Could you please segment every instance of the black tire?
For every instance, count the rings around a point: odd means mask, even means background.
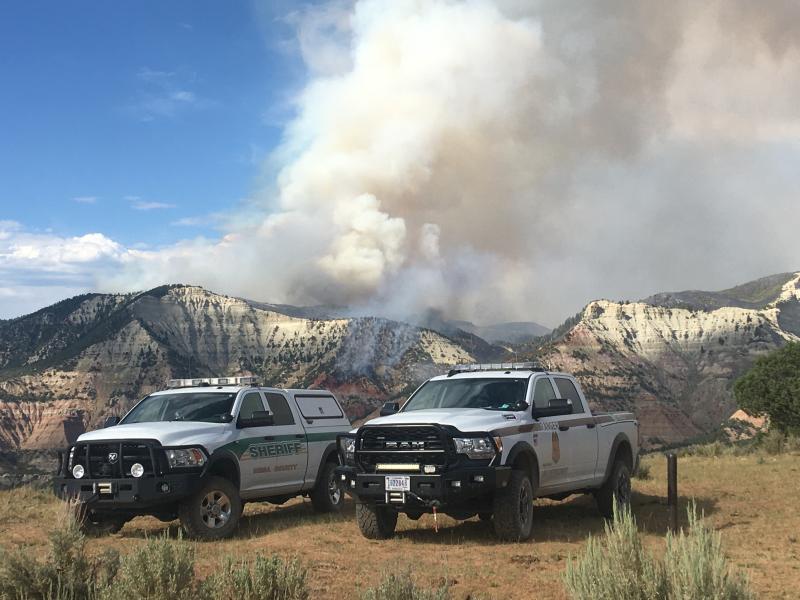
[[[309,495],[311,500],[312,506],[315,511],[321,513],[340,512],[344,504],[344,492],[335,473],[337,464],[333,462],[326,462],[322,468],[314,488]]]
[[[179,517],[183,528],[189,537],[200,540],[215,540],[229,537],[237,527],[242,513],[242,504],[238,490],[232,482],[224,478],[212,476],[208,478],[200,490],[181,503],[179,507]]]
[[[619,509],[629,509],[631,501],[631,477],[630,468],[624,460],[616,459],[609,477],[600,489],[594,493],[595,499],[599,510],[602,515],[609,519],[613,519],[613,507],[615,499]]]
[[[96,512],[84,505],[78,505],[75,510],[75,518],[81,532],[88,537],[98,537],[118,533],[129,519],[128,517],[105,514]]]
[[[479,520],[483,522],[491,522],[493,518],[493,513],[489,512],[482,512],[478,513]]]
[[[525,541],[531,537],[533,529],[533,505],[534,495],[533,486],[528,475],[522,471],[514,470],[511,474],[510,480],[506,488],[497,491],[494,500],[494,529],[498,538],[507,541]]]
[[[395,531],[398,518],[398,513],[386,507],[370,504],[356,503],[356,517],[361,533],[366,539],[383,540],[392,538]]]

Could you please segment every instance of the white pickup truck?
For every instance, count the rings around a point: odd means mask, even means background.
[[[292,390],[258,387],[251,376],[170,381],[170,389],[151,394],[134,406],[121,420],[112,416],[103,429],[85,433],[61,457],[59,473],[54,482],[54,491],[60,498],[79,501],[79,517],[84,531],[95,534],[116,532],[135,515],[152,515],[167,522],[179,517],[188,535],[201,539],[218,539],[230,535],[236,529],[245,501],[265,501],[280,504],[297,495],[309,495],[315,510],[324,512],[340,510],[344,497],[333,470],[337,467],[336,436],[350,430],[350,423],[334,395],[324,390]]]
[[[497,536],[507,540],[527,540],[533,531],[533,499],[539,497],[562,499],[574,493],[593,493],[602,514],[610,518],[614,499],[623,506],[630,502],[632,475],[638,462],[639,440],[638,423],[630,412],[592,414],[578,382],[568,374],[548,372],[531,363],[460,366],[423,384],[400,409],[398,403],[386,403],[379,416],[339,439],[341,465],[336,471],[346,490],[357,499],[356,516],[362,534],[369,539],[385,539],[393,536],[399,512],[417,520],[423,513],[442,512],[460,520],[478,515],[483,520],[492,520]]]

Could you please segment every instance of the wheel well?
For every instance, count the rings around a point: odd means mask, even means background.
[[[534,486],[538,484],[538,463],[536,457],[531,452],[522,451],[515,457],[511,466],[515,470],[521,470],[529,475]]]
[[[222,458],[213,462],[208,471],[208,475],[221,477],[230,480],[238,489],[240,486],[240,479],[238,470],[234,461],[229,458]]]
[[[616,449],[612,463],[616,463],[617,459],[622,459],[631,471],[633,468],[633,456],[631,446],[628,440],[624,439],[621,440]]]

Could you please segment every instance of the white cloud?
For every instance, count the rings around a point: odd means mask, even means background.
[[[214,105],[211,101],[200,97],[188,87],[195,77],[182,75],[175,72],[159,70],[143,67],[135,74],[141,85],[138,92],[136,101],[126,107],[126,111],[130,112],[143,121],[150,121],[160,118],[171,118],[188,109],[201,109]]]
[[[80,196],[72,198],[74,202],[82,204],[96,204],[99,199],[95,196]]]
[[[136,210],[143,211],[170,209],[177,207],[175,204],[153,201],[147,201],[137,200],[132,202],[131,207]]]
[[[27,230],[18,223],[5,221],[0,223],[0,279],[3,283],[0,289],[0,318],[11,317],[40,308],[62,298],[97,288],[97,278],[105,278],[118,271],[128,262],[137,259],[138,251],[130,250],[101,233],[90,233],[78,236],[67,237]]]

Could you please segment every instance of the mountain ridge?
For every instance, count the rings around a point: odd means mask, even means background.
[[[772,275],[722,292],[685,292],[657,294],[639,302],[593,301],[549,334],[516,344],[495,345],[445,320],[450,336],[426,327],[378,317],[306,318],[288,308],[217,294],[196,286],[173,284],[134,294],[85,294],[68,299],[25,316],[0,322],[0,449],[34,449],[63,445],[79,428],[96,426],[107,414],[121,414],[137,399],[163,386],[169,378],[234,374],[256,374],[267,384],[282,387],[328,387],[339,395],[352,419],[365,418],[383,401],[404,398],[424,380],[460,362],[541,359],[548,367],[574,373],[583,382],[593,408],[635,410],[648,445],[667,444],[711,432],[734,412],[731,382],[759,356],[791,340],[800,340],[800,273]],[[706,299],[730,298],[759,307],[717,306]]]

